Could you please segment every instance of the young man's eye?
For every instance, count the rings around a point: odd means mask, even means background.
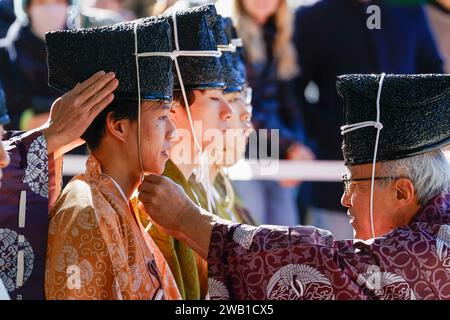
[[[164,121],[168,119],[169,118],[166,114],[165,116],[161,116],[159,119],[159,120]]]

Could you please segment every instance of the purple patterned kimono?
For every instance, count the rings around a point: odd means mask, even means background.
[[[49,186],[53,185],[55,175],[49,175],[49,166],[52,173],[54,163],[52,157],[48,158],[46,141],[40,132],[31,133],[15,132],[8,132],[4,138],[6,143],[6,150],[10,153],[11,161],[10,165],[3,170],[2,186],[0,190],[0,277],[9,294],[12,299],[44,299],[44,278],[47,243],[48,221],[48,207],[55,195],[50,186],[51,195],[49,203]]]
[[[233,224],[218,224],[213,229],[209,250],[209,292],[211,299],[409,299],[450,299],[450,194],[444,194],[434,198],[418,212],[409,225],[398,228],[383,236],[375,239],[371,244],[349,240],[335,241],[332,235],[327,231],[308,226],[292,227],[281,227],[273,226],[255,227]]]

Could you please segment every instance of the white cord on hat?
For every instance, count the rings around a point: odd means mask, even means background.
[[[171,52],[150,52],[135,54],[139,57],[143,57],[162,56],[170,57],[173,60],[180,56],[202,57],[220,57],[221,53],[217,51],[204,51],[198,50],[200,51],[179,50],[175,50]]]
[[[220,52],[229,52],[233,53],[236,52],[237,48],[231,43],[227,45],[218,45],[217,47]]]
[[[231,44],[235,46],[236,47],[243,47],[243,40],[240,38],[235,38],[231,40]]]
[[[230,52],[234,53],[238,50],[236,49],[243,46],[242,38],[234,38],[236,39],[231,39],[231,42],[227,45],[218,45],[217,47],[220,52]]]
[[[377,157],[378,147],[380,132],[383,127],[382,123],[380,121],[380,105],[381,93],[384,80],[385,76],[385,73],[382,73],[379,83],[376,102],[376,121],[368,121],[347,125],[341,127],[341,135],[366,127],[373,126],[377,129],[374,151],[372,166],[371,189],[370,200],[370,217],[372,237],[375,238],[375,234],[373,218],[374,200],[374,188],[376,165],[376,161]]]
[[[137,79],[138,101],[138,130],[137,134],[138,146],[138,159],[140,167],[141,173],[141,182],[143,182],[144,176],[144,172],[142,160],[141,149],[141,102],[140,83],[140,79],[139,75],[140,75],[139,63],[138,48],[137,29],[138,23],[135,23],[134,28],[135,51],[135,59],[136,67]]]

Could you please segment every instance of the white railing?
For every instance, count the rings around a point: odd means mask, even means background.
[[[236,180],[284,180],[289,179],[305,181],[340,181],[341,176],[345,169],[342,161],[288,161],[284,160],[267,162],[245,161],[243,160],[227,170],[231,179]],[[82,155],[66,155],[64,158],[63,175],[68,176],[73,176],[84,172],[85,168],[86,156]]]
[[[284,160],[268,162],[245,161],[243,160],[227,170],[231,179],[236,180],[282,180],[319,181],[340,181],[342,174],[346,170],[342,161],[288,161]],[[85,164],[87,156],[81,155],[66,155],[64,158],[63,175],[68,176],[73,176],[85,172]],[[450,162],[450,150],[444,152]]]

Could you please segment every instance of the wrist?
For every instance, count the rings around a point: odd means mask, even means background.
[[[51,129],[47,124],[39,129],[42,133],[47,143],[47,147],[48,153],[49,155],[53,153],[60,148],[60,147],[57,136]]]
[[[221,219],[199,207],[195,206],[191,208],[189,213],[183,215],[179,229],[180,231],[180,238],[199,254],[202,258],[206,260],[208,256],[209,246],[211,234],[214,226]]]

